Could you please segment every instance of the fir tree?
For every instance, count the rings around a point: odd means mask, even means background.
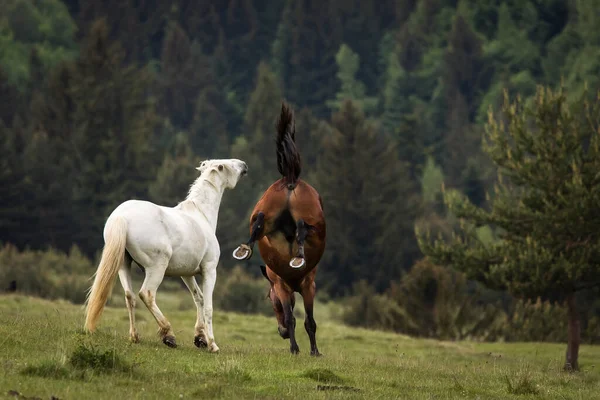
[[[322,196],[328,225],[335,234],[328,238],[327,250],[323,260],[323,273],[328,276],[335,285],[327,288],[332,294],[340,294],[351,287],[353,282],[365,279],[379,290],[386,288],[390,280],[399,277],[402,270],[410,265],[416,251],[416,244],[411,233],[415,214],[414,190],[405,165],[398,160],[398,152],[395,141],[388,136],[380,133],[366,121],[364,115],[356,105],[348,100],[332,118],[333,133],[324,138],[316,169],[309,179]]]
[[[70,91],[73,103],[72,120],[72,139],[73,153],[76,157],[74,183],[74,200],[78,211],[83,215],[85,210],[94,209],[95,213],[81,221],[75,237],[87,252],[97,248],[103,223],[109,212],[119,203],[133,197],[139,198],[146,196],[148,183],[154,176],[157,163],[152,149],[156,126],[155,108],[147,93],[151,85],[149,74],[144,70],[124,65],[124,55],[118,43],[109,41],[108,28],[104,20],[99,20],[93,25],[82,49],[82,53],[73,67],[73,76]]]
[[[0,118],[0,154],[3,154],[0,158],[0,242],[14,244],[22,248],[27,244],[28,237],[26,232],[32,221],[31,213],[27,206],[29,194],[25,167],[23,164],[24,138],[20,137],[16,131],[7,127]]]
[[[360,66],[360,57],[352,49],[343,43],[336,55],[336,61],[338,68],[337,77],[340,84],[340,89],[334,100],[327,101],[327,106],[334,110],[338,110],[345,100],[351,100],[362,108],[365,113],[373,112],[377,105],[377,98],[366,97],[366,90],[365,85],[355,78]]]
[[[499,181],[490,211],[479,208],[457,192],[447,192],[445,199],[451,211],[464,221],[462,234],[449,243],[439,239],[433,243],[420,235],[420,247],[437,264],[450,265],[467,273],[469,277],[497,289],[507,289],[516,296],[534,299],[539,296],[566,303],[568,310],[568,340],[566,368],[577,370],[580,335],[580,324],[575,295],[579,290],[600,285],[600,276],[597,261],[600,254],[599,237],[600,215],[597,211],[600,195],[597,172],[600,168],[600,137],[598,133],[600,117],[600,96],[590,103],[584,97],[572,104],[568,104],[565,92],[539,88],[533,105],[524,105],[519,99],[510,104],[506,95],[502,115],[497,117],[490,113],[486,150],[499,169],[498,174]],[[476,227],[487,225],[498,228],[500,241],[483,244],[476,236]]]
[[[183,133],[178,133],[175,137],[172,150],[167,152],[163,161],[157,172],[156,180],[149,185],[149,195],[151,200],[155,203],[171,207],[176,206],[179,202],[184,200],[191,184],[199,174],[196,169],[200,162],[200,158],[194,155],[188,142],[187,136]]]
[[[188,37],[178,24],[171,22],[166,37],[163,43],[163,49],[161,55],[161,71],[158,82],[161,95],[159,104],[159,108],[164,116],[171,119],[172,124],[180,129],[188,129],[194,116],[196,98],[201,89],[213,83],[212,69],[209,60],[202,52],[200,46],[191,42]]]
[[[189,130],[189,139],[190,145],[194,153],[204,158],[225,158],[229,151],[231,139],[228,129],[228,115],[229,105],[221,90],[214,85],[210,85],[202,89],[196,101],[194,117]]]

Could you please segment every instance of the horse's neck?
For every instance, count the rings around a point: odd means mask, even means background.
[[[195,183],[192,188],[185,202],[188,202],[194,205],[199,215],[208,222],[213,231],[216,231],[219,209],[223,194],[223,189],[208,180],[204,180]]]

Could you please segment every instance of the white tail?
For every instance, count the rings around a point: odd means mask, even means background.
[[[112,219],[106,228],[105,237],[105,244],[92,287],[90,289],[86,303],[86,314],[85,329],[90,332],[94,332],[98,321],[101,315],[114,283],[119,270],[124,261],[127,230],[127,221],[122,216],[117,216]]]

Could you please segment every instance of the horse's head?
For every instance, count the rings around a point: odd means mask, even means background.
[[[217,177],[219,182],[213,181],[214,184],[219,183],[223,185],[227,188],[233,189],[243,175],[247,174],[248,169],[247,165],[244,161],[237,159],[213,159],[203,161],[197,169],[202,174],[200,175],[212,180],[210,176],[213,174]]]

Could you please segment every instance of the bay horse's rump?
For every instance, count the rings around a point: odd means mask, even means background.
[[[293,287],[298,287],[301,279],[318,264],[323,254],[325,246],[326,226],[319,194],[312,186],[299,178],[293,190],[288,189],[284,180],[280,179],[267,190],[268,196],[263,196],[256,205],[250,219],[250,232],[260,212],[264,212],[264,235],[258,241],[259,250],[263,259],[276,274],[283,278]],[[298,231],[297,222],[301,219],[308,227],[308,233],[304,241],[304,254],[307,265],[301,269],[294,269],[289,267],[290,262],[299,251],[299,245],[296,239]]]

